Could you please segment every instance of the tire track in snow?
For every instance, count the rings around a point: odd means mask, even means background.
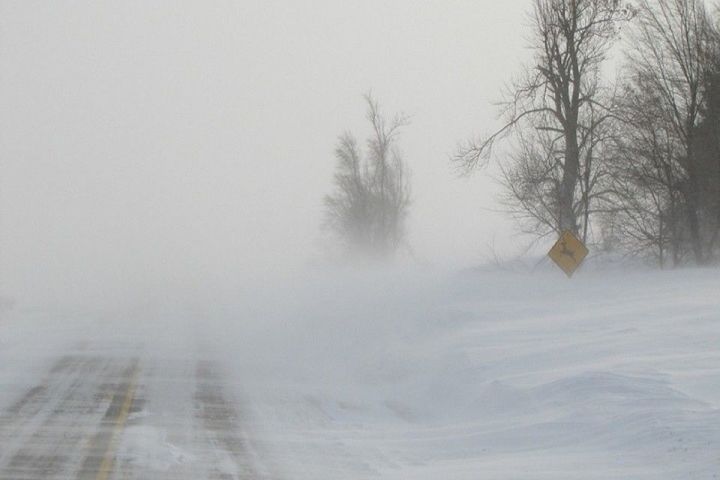
[[[247,439],[243,433],[241,419],[234,402],[228,397],[217,365],[213,362],[202,360],[197,363],[196,374],[196,392],[194,397],[196,414],[202,425],[209,444],[214,446],[215,453],[218,457],[219,462],[211,473],[213,479],[230,480],[269,480],[267,474],[258,471],[257,459]]]
[[[121,381],[117,386],[97,432],[90,443],[90,448],[77,476],[78,480],[108,480],[113,470],[118,440],[127,421],[135,396],[139,366],[138,360],[134,359],[121,375]]]

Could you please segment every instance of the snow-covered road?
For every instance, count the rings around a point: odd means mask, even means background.
[[[226,379],[213,361],[191,358],[150,358],[137,349],[121,352],[116,349],[108,356],[86,344],[51,361],[48,371],[38,383],[28,389],[0,413],[0,480],[76,479],[89,480],[128,479],[260,479],[269,477],[258,470],[243,430],[242,415],[237,408],[238,402],[229,394]]]

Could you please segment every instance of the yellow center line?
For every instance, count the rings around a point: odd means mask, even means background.
[[[107,480],[112,472],[115,456],[115,451],[118,440],[127,422],[135,394],[139,369],[135,367],[131,376],[131,379],[119,412],[113,423],[114,423],[110,441],[108,443],[108,447],[104,455],[103,460],[99,468],[96,476],[96,480]]]

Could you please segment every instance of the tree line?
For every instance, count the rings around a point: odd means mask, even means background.
[[[510,85],[501,112],[502,123],[496,131],[461,144],[450,160],[461,174],[471,174],[493,161],[498,165],[503,191],[501,202],[525,232],[539,239],[569,230],[597,249],[645,258],[662,267],[687,264],[706,265],[720,261],[720,19],[717,11],[710,11],[703,0],[533,0],[531,45],[533,58]],[[410,198],[405,165],[394,147],[399,129],[408,123],[402,115],[386,123],[372,97],[367,97],[368,115],[374,134],[367,144],[368,156],[363,160],[355,139],[349,134],[341,137],[337,150],[336,192],[326,198],[326,224],[349,244],[385,256],[401,243]],[[620,65],[616,74],[607,74],[611,67]],[[494,148],[502,140],[506,148]]]

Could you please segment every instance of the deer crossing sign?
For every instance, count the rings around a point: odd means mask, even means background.
[[[589,252],[583,243],[570,231],[564,231],[557,242],[553,247],[548,254],[551,259],[565,272],[568,277],[571,277],[579,267]]]

